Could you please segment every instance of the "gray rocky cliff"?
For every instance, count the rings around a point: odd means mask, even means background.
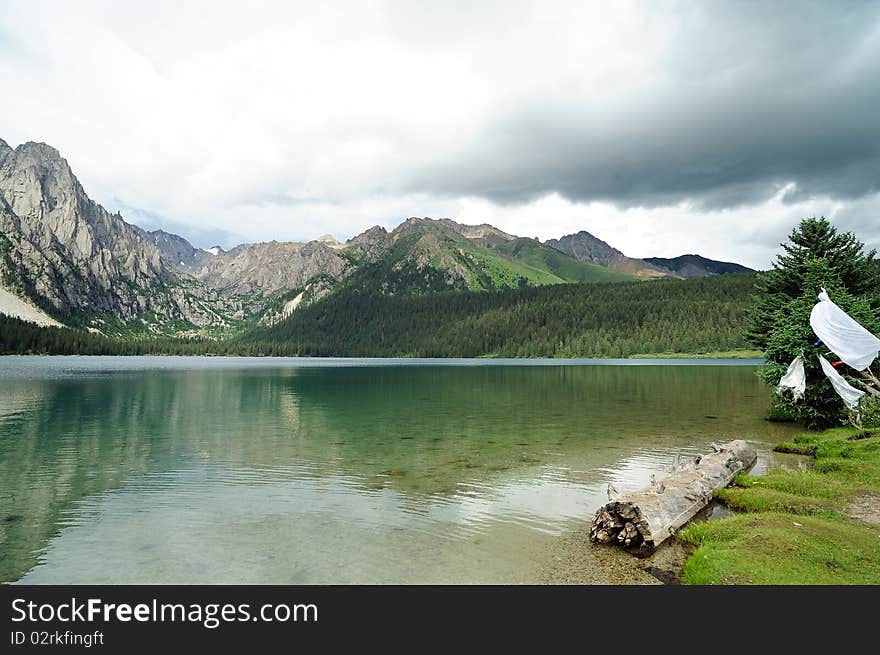
[[[116,317],[125,322],[139,320],[153,327],[166,322],[185,321],[201,326],[223,322],[215,294],[193,280],[181,277],[164,262],[157,247],[145,239],[141,231],[125,222],[119,214],[111,214],[88,197],[66,161],[57,150],[45,144],[28,142],[13,150],[4,141],[0,147],[0,273],[7,284],[57,316],[88,316],[98,314]]]
[[[280,294],[303,287],[312,279],[320,276],[334,282],[344,279],[351,273],[353,267],[350,259],[339,248],[331,246],[325,240],[300,243],[271,241],[253,244],[245,244],[202,260],[193,273],[196,278],[225,297],[242,302],[248,312],[258,312]]]
[[[577,233],[564,236],[559,239],[551,239],[544,242],[549,246],[579,261],[596,264],[611,269],[643,277],[677,277],[673,272],[641,259],[626,257],[623,253],[602,240],[585,231],[581,231]]]
[[[385,255],[390,245],[390,238],[386,229],[377,225],[370,228],[345,242],[345,249],[353,256],[359,259],[369,262],[375,261]]]
[[[139,231],[146,240],[154,244],[159,251],[162,258],[168,266],[179,271],[190,273],[197,268],[202,261],[213,256],[211,252],[195,247],[186,239],[175,234],[159,229],[149,231],[143,230],[136,226],[132,226]]]

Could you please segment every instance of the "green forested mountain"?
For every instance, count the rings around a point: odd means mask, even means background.
[[[742,317],[749,306],[754,277],[750,274],[684,281],[674,280],[604,284],[573,284],[484,292],[444,292],[435,294],[390,296],[348,289],[300,311],[273,327],[256,329],[237,339],[241,347],[278,355],[471,357],[480,356],[532,357],[624,357],[645,353],[726,351],[745,348]]]
[[[454,290],[482,291],[577,282],[598,282],[632,280],[636,277],[595,265],[577,261],[535,240],[514,237],[488,226],[464,226],[448,220],[410,218],[384,237],[378,252],[363,262],[343,286],[348,289],[384,295],[427,293]]]
[[[389,232],[378,225],[341,244],[329,236],[307,243],[247,243],[228,251],[198,249],[174,234],[142,231],[90,200],[61,153],[45,144],[25,143],[14,149],[0,140],[0,313],[0,352],[99,353],[218,353],[313,355],[554,356],[619,356],[645,352],[719,350],[741,347],[736,303],[725,301],[742,290],[737,279],[689,287],[643,280],[666,273],[634,267],[621,253],[584,232],[573,236],[571,254],[535,239],[517,237],[488,224],[465,225],[449,219],[409,218]],[[46,322],[68,326],[44,328],[11,317],[30,319],[42,309]],[[581,251],[598,243],[612,258],[603,258]]]
[[[236,338],[224,340],[164,338],[113,340],[80,331],[63,328],[44,328],[0,315],[0,352],[115,354],[225,354],[258,355],[473,357],[480,356],[535,357],[622,357],[652,353],[695,353],[744,349],[744,315],[749,307],[754,275],[735,275],[691,280],[666,280],[604,284],[568,284],[486,292],[447,291],[424,295],[389,295],[350,287],[300,310],[272,327],[258,327]]]
[[[31,322],[0,313],[0,355],[7,354],[110,354],[112,343],[108,338],[95,335],[84,330],[62,327],[41,327]]]

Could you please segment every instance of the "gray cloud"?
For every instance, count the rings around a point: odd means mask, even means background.
[[[855,199],[880,188],[880,4],[860,2],[846,3],[773,2],[769,3],[687,3],[670,27],[673,43],[651,74],[658,75],[630,88],[610,105],[603,105],[603,89],[533,99],[510,108],[449,157],[413,174],[410,188],[448,194],[485,196],[502,203],[518,203],[555,191],[575,201],[606,200],[622,205],[664,206],[688,197],[711,209],[765,200],[790,181],[798,185],[788,196],[791,200],[817,195]]]
[[[0,15],[0,85],[13,101],[0,103],[0,136],[14,146],[26,140],[46,141],[60,149],[94,199],[112,205],[115,197],[162,218],[161,225],[204,243],[267,239],[311,239],[328,232],[344,239],[377,222],[390,227],[409,215],[450,216],[544,239],[586,228],[631,255],[673,256],[688,251],[760,266],[768,263],[779,241],[802,216],[824,213],[874,244],[880,243],[880,4],[868,2],[615,0],[521,0],[429,3],[395,2],[262,3],[259,8],[231,0],[181,2],[155,0],[147,17],[137,6],[100,0],[71,3],[7,0]]]

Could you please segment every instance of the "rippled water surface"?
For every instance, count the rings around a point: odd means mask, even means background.
[[[736,437],[754,440],[760,451],[759,468],[774,464],[771,445],[794,429],[764,421],[768,393],[756,377],[754,363],[728,362],[421,360],[316,360],[209,358],[0,357],[0,580],[39,583],[193,583],[542,582],[559,536],[584,527],[603,500],[608,480],[623,491],[644,485],[652,473],[662,475],[678,453],[704,452],[710,442]]]

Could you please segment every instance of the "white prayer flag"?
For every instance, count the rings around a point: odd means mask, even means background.
[[[820,302],[815,305],[810,315],[810,324],[814,332],[829,349],[848,365],[859,372],[866,369],[878,355],[880,348],[880,339],[872,334],[834,303],[830,299],[824,288],[818,297]]]
[[[861,398],[866,393],[851,386],[823,356],[819,355],[820,364],[826,376],[829,380],[837,393],[843,400],[846,405],[852,410],[856,409]]]

